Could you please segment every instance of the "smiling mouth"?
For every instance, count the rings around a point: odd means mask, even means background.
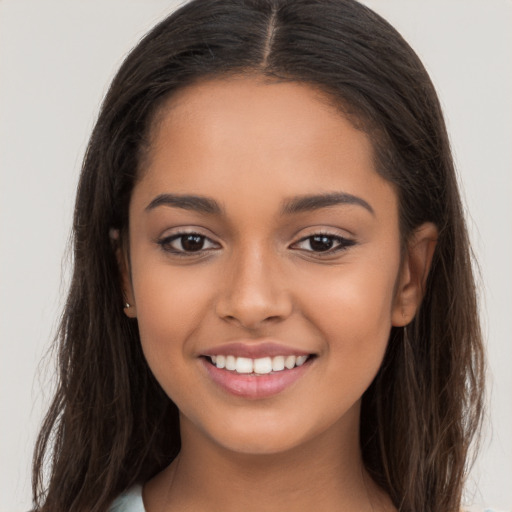
[[[285,348],[281,354],[279,348],[274,345],[269,345],[266,356],[261,347],[249,349],[245,346],[235,346],[233,351],[237,350],[243,354],[236,356],[225,347],[221,349],[223,353],[219,354],[212,351],[208,354],[203,354],[200,358],[209,377],[222,389],[229,394],[246,399],[253,400],[270,398],[279,394],[290,388],[307,374],[317,356],[298,351],[296,354]],[[248,357],[251,349],[255,357]]]
[[[209,363],[219,369],[223,369],[237,374],[246,375],[264,375],[273,374],[287,370],[291,370],[301,366],[314,357],[311,353],[310,355],[279,355],[271,357],[264,357],[255,359],[246,357],[237,357],[233,355],[218,355],[204,356]]]

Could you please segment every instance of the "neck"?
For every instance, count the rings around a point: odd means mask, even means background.
[[[145,486],[144,495],[147,512],[155,512],[192,510],[233,512],[243,510],[247,512],[281,512],[285,510],[296,512],[316,510],[328,511],[353,510],[373,512],[391,510],[388,499],[371,480],[364,470],[359,447],[358,424],[358,410],[353,421],[343,421],[297,447],[279,453],[265,454],[247,454],[227,450],[199,432],[186,418],[182,418],[182,449],[176,460],[166,469]]]

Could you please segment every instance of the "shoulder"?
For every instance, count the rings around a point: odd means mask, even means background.
[[[142,487],[138,485],[133,487],[132,487],[119,496],[112,504],[108,512],[145,512],[145,511],[142,499]]]

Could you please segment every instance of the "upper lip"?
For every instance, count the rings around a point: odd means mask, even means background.
[[[225,344],[210,348],[201,352],[202,356],[227,355],[232,355],[236,357],[245,357],[255,359],[265,357],[284,356],[293,355],[297,356],[304,355],[310,355],[310,352],[271,341],[266,341],[256,342],[253,340],[242,340]]]

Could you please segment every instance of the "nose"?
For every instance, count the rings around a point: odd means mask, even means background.
[[[278,256],[270,254],[264,254],[264,251],[253,246],[247,248],[233,257],[226,276],[223,281],[224,285],[219,293],[216,304],[216,313],[223,320],[243,328],[253,330],[263,327],[268,324],[283,321],[292,313],[293,305],[291,297],[286,285],[284,276],[277,260]]]

